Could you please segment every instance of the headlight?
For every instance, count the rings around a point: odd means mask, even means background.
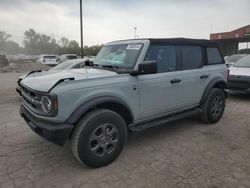
[[[50,99],[48,99],[50,98],[46,96],[42,96],[41,99],[40,103],[41,101],[41,110],[42,108],[43,112],[48,113],[51,111],[52,107],[52,103]]]

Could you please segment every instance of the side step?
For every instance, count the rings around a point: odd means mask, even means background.
[[[154,120],[151,120],[146,122],[131,124],[129,127],[129,129],[133,132],[137,132],[160,125],[176,120],[180,119],[194,115],[201,113],[202,110],[200,108],[196,108],[191,110],[190,110],[175,114],[170,115],[163,118],[158,119]]]

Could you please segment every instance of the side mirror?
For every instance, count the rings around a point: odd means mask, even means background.
[[[144,62],[138,65],[138,74],[153,74],[157,73],[157,62],[155,61],[144,61]]]

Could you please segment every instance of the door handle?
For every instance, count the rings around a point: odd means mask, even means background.
[[[200,79],[203,79],[208,78],[208,75],[204,74],[200,76]]]
[[[180,83],[181,81],[181,79],[174,79],[170,81],[171,84]]]

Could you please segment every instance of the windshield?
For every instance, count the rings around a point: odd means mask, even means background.
[[[70,59],[77,59],[77,56],[75,55],[68,55],[67,58]]]
[[[42,58],[47,59],[57,59],[57,57],[55,56],[45,56]]]
[[[240,59],[244,57],[244,55],[240,54],[236,55],[233,55],[226,58],[226,62],[236,62],[240,60]]]
[[[138,58],[143,45],[141,44],[120,44],[116,45],[112,45],[104,46],[98,54],[94,61],[94,64],[100,66],[98,65],[105,66],[113,66],[119,68],[132,69],[134,66]]]
[[[81,64],[80,63],[85,61],[82,59],[79,59],[75,60],[68,60],[61,63],[50,69],[49,71],[53,71],[64,70],[72,67],[72,66],[77,64],[77,63]]]
[[[238,61],[234,66],[237,67],[243,67],[250,68],[250,55],[247,56]]]

